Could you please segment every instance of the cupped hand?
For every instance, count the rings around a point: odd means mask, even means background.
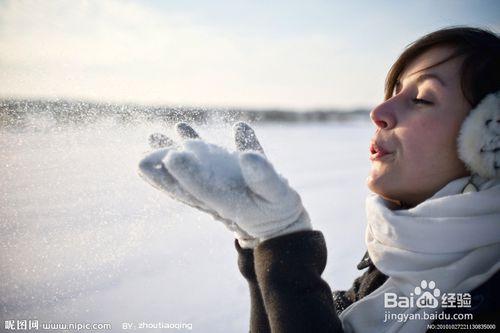
[[[158,149],[147,155],[139,164],[139,174],[151,185],[165,192],[173,198],[209,214],[226,225],[236,236],[243,247],[254,247],[258,242],[292,232],[311,229],[310,219],[302,204],[299,194],[289,186],[288,181],[274,170],[274,166],[268,161],[252,127],[241,121],[233,126],[237,151],[231,152],[217,145],[209,143],[201,139],[194,129],[185,123],[176,124],[177,132],[183,140],[180,145],[162,134],[155,134],[150,137],[150,145]]]

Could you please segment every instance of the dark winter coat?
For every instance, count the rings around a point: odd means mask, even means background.
[[[250,324],[250,332],[281,332],[285,333],[302,332],[344,332],[338,315],[351,304],[368,295],[384,283],[387,277],[374,266],[366,252],[357,269],[368,269],[356,279],[349,290],[332,292],[327,282],[322,279],[321,275],[326,265],[327,252],[323,234],[318,231],[302,231],[268,240],[263,242],[254,249],[242,249],[236,240],[235,245],[238,252],[238,262],[240,271],[249,284],[251,305]],[[472,307],[453,309],[473,314],[473,321],[462,321],[468,324],[496,324],[500,315],[500,271],[482,285],[470,292],[472,299]],[[427,332],[441,332],[445,330],[430,330]],[[435,320],[433,324],[447,324]],[[459,332],[464,330],[453,330],[453,332]],[[465,330],[475,332],[480,330]]]

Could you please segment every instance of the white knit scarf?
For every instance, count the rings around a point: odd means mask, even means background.
[[[468,180],[468,176],[452,181],[430,198],[413,208],[405,210],[390,210],[391,204],[377,195],[370,195],[366,200],[367,225],[365,240],[371,260],[380,271],[389,277],[384,284],[367,296],[348,307],[340,315],[345,331],[358,333],[373,332],[425,332],[431,320],[417,319],[385,320],[386,310],[399,315],[401,319],[405,315],[441,312],[441,298],[443,293],[467,293],[487,281],[500,267],[500,180],[492,180],[483,184],[478,192],[461,194]],[[436,297],[440,302],[437,308],[421,308],[416,306],[405,308],[384,308],[384,293],[392,293],[408,297],[413,294],[416,301],[419,297],[414,289],[421,286],[422,280],[435,281],[435,288],[440,289],[440,296]],[[431,287],[425,291],[433,292]]]

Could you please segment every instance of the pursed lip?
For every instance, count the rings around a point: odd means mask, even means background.
[[[370,160],[373,161],[378,160],[387,155],[389,155],[393,153],[389,151],[383,146],[384,145],[380,142],[375,141],[377,140],[372,140],[370,144],[369,150],[370,152]]]

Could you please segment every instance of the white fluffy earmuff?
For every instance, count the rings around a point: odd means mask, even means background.
[[[460,132],[458,139],[458,153],[460,158],[471,172],[472,176],[477,175],[484,179],[491,179],[500,178],[500,91],[488,95],[472,110],[463,123]]]

